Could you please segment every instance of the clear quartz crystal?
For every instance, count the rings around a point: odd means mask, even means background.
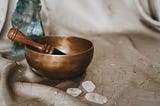
[[[78,88],[68,88],[66,92],[70,95],[74,96],[74,97],[78,96],[83,92]]]
[[[96,103],[99,104],[105,104],[108,100],[106,97],[96,93],[88,93],[84,96],[86,97],[84,98],[90,102]]]
[[[82,87],[88,92],[93,92],[94,91],[96,87],[94,83],[91,81],[86,81],[82,83]]]

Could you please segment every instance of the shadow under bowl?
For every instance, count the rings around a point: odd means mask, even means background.
[[[46,54],[38,52],[29,46],[26,46],[25,51],[25,56],[28,63],[32,68],[36,70],[36,72],[42,75],[51,79],[67,79],[75,77],[83,73],[86,69],[90,63],[93,57],[94,48],[92,42],[86,39],[81,38],[72,36],[44,36],[46,37],[41,37],[35,40],[35,41],[39,43],[44,44],[46,43],[51,45],[61,51],[67,54],[65,55],[56,55]]]

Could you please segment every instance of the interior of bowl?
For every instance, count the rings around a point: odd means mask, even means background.
[[[47,44],[51,45],[57,49],[68,55],[72,55],[82,53],[92,48],[93,46],[92,42],[86,39],[81,38],[77,37],[69,36],[44,36],[46,37],[42,37],[35,40],[37,42],[41,44]],[[28,47],[32,49],[34,48]]]

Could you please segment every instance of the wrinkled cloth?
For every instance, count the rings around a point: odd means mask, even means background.
[[[50,4],[51,0],[48,0],[48,2],[44,1],[46,5],[41,7],[47,8],[42,10],[42,15],[46,33],[46,35],[55,34],[65,34],[79,36],[88,39],[92,41],[95,49],[93,59],[85,74],[74,79],[62,81],[48,80],[47,78],[41,77],[34,73],[33,73],[25,60],[18,62],[16,62],[0,57],[0,86],[0,97],[1,105],[5,105],[22,106],[26,105],[41,106],[90,106],[150,106],[158,106],[160,103],[160,48],[160,40],[159,33],[153,26],[147,26],[151,24],[140,21],[143,18],[136,9],[136,5],[132,2],[127,2],[126,0],[120,1],[113,0],[100,2],[97,1],[91,2],[78,1],[73,1],[69,2],[61,1],[61,6],[58,1],[54,0],[54,4]],[[85,92],[81,85],[82,81],[90,80],[94,82],[96,86],[95,92],[107,97],[108,101],[106,104],[100,105],[91,103],[84,99]],[[73,97],[66,94],[66,88],[76,87],[80,88],[83,92],[79,97]],[[0,52],[10,50],[10,42],[6,40],[1,40]],[[112,12],[108,12],[109,7]],[[86,8],[82,9],[77,10],[77,8]],[[106,12],[111,14],[105,14],[105,8]],[[62,20],[59,18],[65,16]],[[55,14],[56,10],[59,14]],[[80,5],[81,2],[84,5]],[[53,6],[53,11],[51,7],[51,6]],[[97,6],[96,8],[90,8]],[[52,14],[54,18],[51,18]],[[107,6],[105,7],[105,2]],[[43,12],[48,10],[48,12]],[[49,27],[54,26],[56,27]]]

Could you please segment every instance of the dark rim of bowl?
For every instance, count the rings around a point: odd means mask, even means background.
[[[87,39],[75,36],[59,35],[61,36],[53,35],[49,35],[51,36],[45,36],[37,38],[37,39],[46,38],[59,37],[72,37],[82,39],[87,41],[91,43],[91,47],[88,49],[79,53],[72,54],[62,55],[56,55],[52,54],[50,55],[43,53],[38,52],[29,48],[26,46],[25,45],[25,49],[26,49],[30,50],[31,52],[36,53],[41,55],[54,56],[74,56],[82,54],[87,52],[91,50],[92,49],[94,49],[93,43],[89,40]],[[27,50],[25,50],[25,51],[26,51]]]

